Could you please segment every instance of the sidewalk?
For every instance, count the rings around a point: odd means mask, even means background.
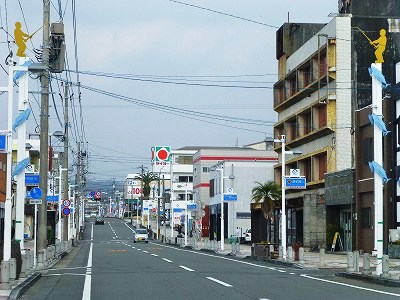
[[[304,251],[304,261],[292,261],[280,259],[271,259],[264,257],[251,256],[251,250],[252,246],[248,244],[233,245],[228,243],[224,243],[224,250],[221,252],[221,242],[205,240],[194,242],[189,239],[187,248],[203,251],[210,251],[222,255],[228,255],[258,261],[264,261],[270,263],[286,266],[304,269],[315,269],[335,271],[337,276],[373,282],[379,284],[390,286],[400,287],[400,259],[389,259],[389,272],[387,277],[379,276],[374,275],[377,263],[376,257],[370,255],[370,267],[371,275],[363,275],[363,257],[361,254],[358,262],[359,266],[358,271],[348,272],[347,256],[347,252],[332,252],[328,251],[321,256],[320,252]],[[178,238],[176,243],[182,247],[184,243],[184,238]],[[174,244],[174,241],[167,237],[169,243]]]

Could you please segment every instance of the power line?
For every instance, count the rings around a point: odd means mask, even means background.
[[[199,9],[208,11],[219,14],[227,16],[238,19],[249,22],[264,26],[278,29],[280,27],[264,23],[249,19],[226,13],[218,11],[203,7],[187,3],[179,1],[173,0],[168,0],[168,1],[183,5],[188,6]]]

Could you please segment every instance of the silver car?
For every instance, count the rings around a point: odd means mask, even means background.
[[[148,233],[146,229],[142,228],[137,228],[139,229],[135,229],[134,234],[134,239],[133,241],[134,243],[139,242],[144,242],[148,243]]]

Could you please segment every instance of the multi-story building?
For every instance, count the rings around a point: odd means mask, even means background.
[[[165,208],[165,212],[167,219],[170,219],[171,226],[176,226],[182,222],[182,218],[185,214],[185,210],[187,209],[185,200],[190,202],[193,201],[193,156],[197,151],[197,147],[185,147],[178,149],[169,149],[169,147],[164,147],[169,150],[169,154],[164,161],[159,161],[155,158],[152,164],[152,172],[156,173],[160,179],[159,183],[156,185],[155,190],[159,192],[161,209]],[[153,207],[157,206],[156,202]],[[191,218],[191,214],[189,214],[189,218]]]
[[[265,182],[273,178],[272,170],[273,166],[277,161],[277,156],[275,152],[271,150],[258,150],[250,148],[228,147],[201,147],[193,157],[193,190],[195,195],[195,199],[204,209],[204,215],[202,219],[202,236],[220,240],[221,238],[221,200],[221,192],[226,192],[225,188],[231,188],[238,193],[238,201],[234,204],[224,203],[224,237],[226,238],[236,233],[236,226],[245,230],[250,227],[250,213],[251,191],[256,181]],[[221,191],[220,178],[219,176],[228,177],[234,175],[235,179],[224,178],[224,191]],[[210,170],[211,167],[216,167],[216,165],[225,170],[219,174],[214,170]]]
[[[368,69],[371,64],[378,61],[378,48],[387,47],[383,53],[382,70],[387,82],[396,82],[393,77],[395,63],[399,61],[400,29],[398,22],[400,11],[400,2],[392,0],[385,0],[378,3],[370,0],[340,1],[339,11],[328,24],[311,24],[285,23],[277,32],[276,56],[278,60],[279,79],[274,86],[274,108],[278,115],[278,121],[274,127],[274,138],[280,138],[285,134],[287,149],[297,148],[302,151],[302,156],[287,157],[285,174],[281,174],[281,165],[275,167],[275,181],[280,184],[282,176],[288,174],[289,169],[298,168],[307,180],[307,189],[302,191],[287,190],[286,194],[288,220],[293,212],[303,220],[302,235],[302,242],[305,247],[318,247],[327,245],[335,231],[340,233],[345,250],[362,249],[369,252],[373,250],[373,220],[374,216],[373,205],[373,176],[367,165],[373,157],[371,147],[371,134],[365,128],[372,125],[368,123],[368,108],[371,104],[371,81]],[[393,184],[389,183],[385,188],[384,203],[385,215],[384,225],[385,241],[396,214],[390,210],[399,201]],[[397,168],[388,162],[396,155],[393,150],[396,140],[385,143],[385,158],[388,172]],[[394,116],[395,107],[391,106],[384,111],[386,124],[394,124],[398,116]],[[387,43],[380,45],[377,40],[381,36],[387,37]],[[281,145],[275,144],[275,151],[282,153]]]

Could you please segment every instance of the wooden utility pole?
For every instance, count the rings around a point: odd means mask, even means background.
[[[49,55],[50,47],[49,43],[50,21],[50,1],[43,1],[43,38],[42,61],[45,67],[45,72],[44,70],[40,77],[41,85],[41,102],[40,125],[40,166],[39,173],[40,179],[39,186],[42,191],[42,203],[39,207],[38,214],[38,228],[37,245],[39,250],[47,248],[47,207],[48,163],[48,134],[49,128],[48,124],[49,106]]]

